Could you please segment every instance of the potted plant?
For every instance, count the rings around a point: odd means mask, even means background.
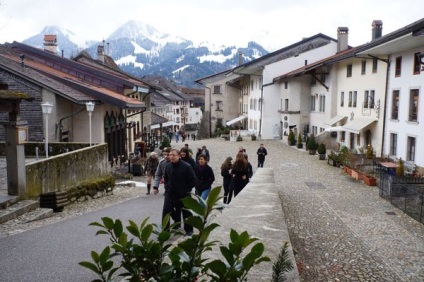
[[[253,134],[252,133],[251,138],[252,141],[256,141],[257,138],[255,134]]]
[[[291,129],[288,136],[288,144],[289,146],[293,146],[296,144],[295,135],[294,137],[294,133]]]
[[[404,163],[402,159],[400,158],[397,163],[396,170],[396,176],[400,177],[404,175]]]
[[[303,142],[302,138],[301,133],[298,134],[297,143],[297,148],[301,149],[302,147],[303,149]]]
[[[366,159],[373,159],[375,155],[375,153],[372,146],[370,145],[368,145],[366,151],[365,156],[366,154]]]
[[[315,155],[316,153],[316,151],[318,147],[318,145],[315,140],[314,134],[311,134],[308,141],[307,145],[307,149],[308,149],[310,155]]]
[[[326,147],[324,143],[322,143],[320,144],[319,145],[317,150],[319,155],[319,160],[325,160],[326,152]]]
[[[340,167],[341,162],[340,159],[340,154],[337,153],[332,150],[331,150],[327,157],[327,162],[328,164],[336,167]]]

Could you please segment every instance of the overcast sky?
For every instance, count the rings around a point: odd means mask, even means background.
[[[216,44],[246,46],[249,41],[255,41],[271,52],[318,33],[322,33],[337,39],[337,28],[341,26],[349,28],[349,45],[356,46],[371,40],[371,22],[376,19],[383,21],[383,35],[400,28],[424,17],[423,0],[262,0],[97,0],[0,0],[0,43],[16,41],[20,41],[39,33],[46,25],[54,25],[70,30],[85,40],[104,40],[120,26],[130,20],[137,20],[153,26],[160,32],[182,37],[195,42],[206,41]]]

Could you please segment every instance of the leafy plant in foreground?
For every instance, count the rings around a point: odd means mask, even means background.
[[[217,204],[222,187],[216,187],[211,190],[206,201],[193,194],[183,199],[184,206],[193,214],[184,221],[198,231],[190,237],[183,237],[181,232],[172,228],[176,225],[171,225],[169,229],[164,228],[170,220],[169,214],[165,217],[160,228],[155,224],[147,223],[148,217],[139,226],[131,220],[124,230],[121,220],[104,217],[100,222],[94,222],[89,225],[101,228],[95,235],[110,235],[111,246],[107,246],[100,254],[94,251],[90,252],[93,262],[83,261],[78,264],[95,272],[99,277],[96,281],[114,281],[115,274],[119,272],[119,276],[123,276],[132,281],[243,281],[252,267],[266,261],[270,261],[269,257],[263,256],[264,245],[245,231],[238,233],[232,229],[230,233],[230,243],[226,246],[217,241],[210,241],[209,237],[212,231],[220,225],[211,221],[221,207]],[[209,259],[203,257],[205,253],[210,251],[218,245],[224,259]],[[114,256],[120,258],[120,264],[116,266],[113,260]],[[180,239],[176,243],[175,238]]]

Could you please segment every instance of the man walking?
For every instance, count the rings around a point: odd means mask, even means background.
[[[258,159],[258,168],[261,167],[263,167],[265,159],[265,157],[267,154],[267,150],[265,149],[263,144],[260,144],[260,146],[257,151]]]
[[[153,182],[153,193],[156,194],[157,194],[159,190],[159,186],[161,182],[161,180],[164,176],[165,170],[166,165],[169,163],[169,158],[170,148],[165,147],[162,151],[162,155],[163,157],[160,161],[157,167],[155,175]],[[167,189],[166,185],[164,188],[165,190],[164,194],[166,194]]]
[[[191,215],[189,211],[184,209],[183,203],[181,200],[191,192],[196,183],[196,176],[191,165],[181,160],[180,157],[179,151],[175,149],[171,149],[169,155],[170,163],[167,164],[165,168],[164,181],[165,187],[167,187],[167,192],[165,196],[163,211],[163,218],[166,214],[170,213],[175,223],[181,223],[181,212],[184,220]],[[186,232],[186,236],[191,236],[193,232],[193,226],[184,223],[184,231]]]

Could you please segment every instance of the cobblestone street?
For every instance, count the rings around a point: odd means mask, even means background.
[[[302,281],[424,281],[424,226],[411,218],[378,196],[378,187],[370,187],[345,175],[341,169],[327,165],[326,161],[320,161],[317,156],[310,156],[304,149],[300,150],[288,146],[280,141],[263,141],[268,153],[265,162],[265,167],[274,169],[275,181],[280,193],[281,202]],[[59,213],[53,218],[31,223],[24,223],[19,219],[0,225],[0,237],[6,236],[82,214],[88,211],[136,197],[153,197],[145,194],[145,188],[118,188],[112,196],[72,205],[66,208],[63,213]],[[199,146],[206,145],[211,155],[210,165],[214,169],[216,180],[213,186],[222,185],[222,180],[219,168],[227,156],[235,157],[239,146],[243,146],[246,150],[255,172],[257,164],[256,152],[261,141],[230,142],[217,139],[171,143],[176,148],[180,148],[187,142],[194,153]],[[261,201],[261,191],[257,191],[257,201]],[[144,181],[143,177],[136,177],[135,180]],[[394,211],[395,215],[385,213]],[[231,205],[237,205],[235,200]],[[162,207],[157,207],[160,213]]]

